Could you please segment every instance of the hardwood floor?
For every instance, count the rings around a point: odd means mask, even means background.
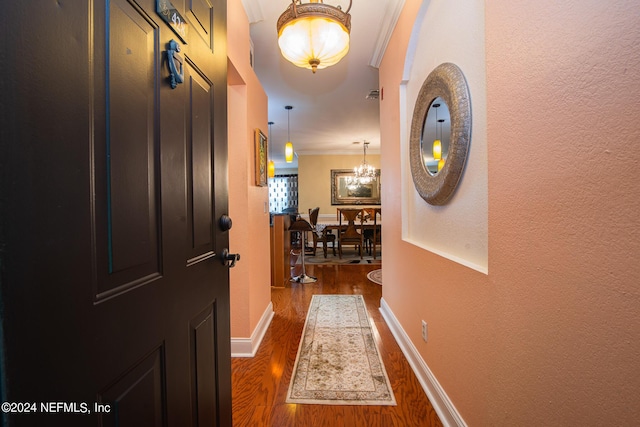
[[[307,274],[318,277],[317,283],[305,284],[292,283],[284,288],[271,288],[275,315],[255,358],[233,358],[232,365],[233,422],[235,427],[285,426],[372,427],[407,427],[438,426],[442,424],[378,310],[382,292],[380,286],[368,280],[365,274],[381,265],[307,265]],[[360,294],[364,297],[369,315],[373,322],[377,343],[397,401],[397,406],[342,406],[286,404],[285,400],[308,308],[313,294]]]

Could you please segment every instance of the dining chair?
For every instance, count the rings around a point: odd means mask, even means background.
[[[343,246],[348,245],[352,245],[359,250],[360,258],[363,259],[363,247],[364,243],[363,236],[364,238],[363,231],[364,213],[362,209],[343,209],[339,209],[339,224],[338,247],[339,258],[342,258],[343,250]]]
[[[319,231],[317,225],[318,216],[319,212],[319,207],[315,207],[317,208],[309,209],[309,215],[310,223],[313,229],[312,237],[313,243],[313,256],[317,255],[316,254],[317,244],[322,241],[323,248],[324,258],[327,258],[328,243],[331,243],[332,250],[335,257],[336,253],[336,235],[333,234],[330,229],[326,228],[326,227]]]
[[[372,225],[367,225],[364,230],[364,238],[366,251],[370,256],[373,252],[373,258],[376,259],[377,257],[376,247],[381,244],[381,228],[378,219],[378,215],[381,221],[381,208],[364,208],[365,216],[368,221],[372,221]]]

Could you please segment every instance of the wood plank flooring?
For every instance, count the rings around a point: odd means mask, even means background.
[[[283,288],[272,288],[272,299],[275,315],[255,358],[233,358],[232,364],[233,427],[287,426],[304,427],[342,427],[409,427],[438,426],[442,424],[378,310],[382,292],[380,286],[368,280],[365,274],[381,265],[307,265],[307,274],[318,277],[318,282],[310,284],[292,283]],[[369,315],[373,322],[377,343],[397,401],[397,406],[343,406],[286,404],[285,400],[308,308],[313,294],[360,294],[364,297]]]

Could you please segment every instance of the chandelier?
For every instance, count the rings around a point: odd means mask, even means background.
[[[364,154],[363,157],[363,162],[358,166],[354,168],[354,176],[346,178],[347,187],[352,190],[362,185],[365,185],[375,181],[376,176],[376,172],[375,167],[367,163],[366,158],[366,152],[369,142],[365,141],[363,145]]]
[[[278,42],[282,55],[289,61],[299,67],[310,69],[315,73],[317,69],[322,69],[338,63],[348,53],[351,23],[349,12],[351,8],[351,0],[345,13],[340,6],[336,7],[324,4],[322,0],[311,0],[303,5],[302,0],[292,0],[291,4],[282,14],[277,21]]]

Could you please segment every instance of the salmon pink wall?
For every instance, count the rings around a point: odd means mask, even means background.
[[[267,135],[267,97],[249,63],[249,54],[250,44],[248,19],[240,1],[229,1],[228,6],[228,38],[229,86],[228,90],[229,196],[229,214],[233,221],[233,227],[230,232],[230,252],[241,254],[241,260],[230,271],[231,317],[231,338],[250,338],[266,310],[271,306],[270,286],[268,188],[255,186],[254,154],[254,129],[259,128]]]
[[[407,0],[380,67],[381,105],[381,163],[386,175],[382,195],[386,213],[383,234],[383,298],[467,425],[635,425],[640,417],[640,317],[637,312],[640,305],[640,186],[637,172],[640,162],[640,7],[635,0],[543,2],[498,0],[485,3],[486,111],[488,173],[488,274],[484,274],[402,241],[400,184],[408,170],[402,168],[400,138],[402,133],[400,89],[408,43],[422,0]],[[429,343],[421,341],[420,320],[428,321]],[[446,1],[423,2],[429,7],[442,7]]]

